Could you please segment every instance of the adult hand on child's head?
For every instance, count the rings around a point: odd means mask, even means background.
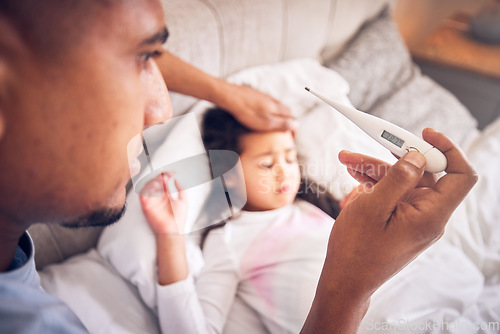
[[[250,129],[258,131],[283,130],[288,130],[295,132],[298,126],[298,121],[291,114],[289,108],[270,96],[251,87],[246,85],[238,85],[226,83],[225,88],[224,101],[220,101],[219,105],[230,112],[237,120]]]
[[[174,180],[175,186],[177,190],[177,196],[172,195],[168,188],[168,183],[171,178],[171,174],[167,173],[163,173],[150,181],[141,191],[140,196],[140,201],[143,212],[151,228],[156,235],[175,235],[184,234],[184,229],[187,212],[187,203],[184,192],[177,180]]]
[[[345,207],[335,222],[330,239],[327,260],[325,266],[327,270],[337,271],[337,276],[347,289],[352,288],[359,293],[369,295],[442,236],[446,223],[453,212],[477,181],[477,175],[461,151],[444,135],[431,129],[426,129],[423,133],[424,139],[444,153],[448,160],[446,174],[438,180],[435,175],[425,172],[425,157],[417,152],[406,153],[392,168],[382,161],[364,155],[342,152],[339,156],[341,162],[347,166],[353,176],[362,183],[371,182],[375,185]]]

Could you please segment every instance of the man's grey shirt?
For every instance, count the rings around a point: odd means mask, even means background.
[[[87,333],[85,327],[72,311],[61,301],[54,297],[47,294],[40,285],[40,279],[35,267],[34,256],[34,245],[27,231],[20,239],[16,252],[16,256],[11,267],[8,271],[0,273],[0,333],[51,333],[55,334],[78,333]]]

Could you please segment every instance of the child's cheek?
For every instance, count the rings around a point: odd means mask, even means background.
[[[268,194],[268,193],[272,192],[273,183],[271,182],[270,182],[269,178],[265,177],[260,177],[258,181],[257,190],[258,195]]]

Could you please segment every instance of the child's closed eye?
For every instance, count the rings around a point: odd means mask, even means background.
[[[260,162],[259,163],[259,167],[264,169],[268,169],[272,168],[274,163],[273,162],[272,160],[264,160]]]
[[[271,169],[273,166],[273,164],[259,164],[259,167],[265,169]]]

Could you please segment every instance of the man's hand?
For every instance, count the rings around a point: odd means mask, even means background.
[[[368,183],[366,184],[361,184],[356,187],[346,196],[341,200],[340,199],[339,204],[341,211],[345,207],[352,201],[360,195],[370,190],[373,185],[373,184]]]
[[[437,181],[434,174],[424,173],[425,159],[420,153],[412,152],[408,153],[391,168],[385,168],[386,164],[370,157],[344,152],[340,154],[340,160],[360,182],[374,182],[373,189],[361,195],[344,208],[333,227],[329,254],[333,255],[336,268],[357,268],[345,273],[350,282],[357,285],[356,291],[370,294],[405,266],[419,254],[442,236],[446,224],[452,213],[477,181],[477,175],[460,150],[445,136],[428,128],[423,134],[424,139],[442,151],[448,159],[449,165],[444,176]]]
[[[169,89],[173,91],[209,101],[227,110],[244,125],[251,129],[258,131],[281,130],[290,130],[294,133],[298,126],[297,120],[292,116],[288,107],[266,94],[248,86],[232,84],[222,79],[214,77],[200,70],[165,50],[161,56],[155,59]]]
[[[423,133],[424,139],[444,153],[448,160],[446,174],[438,180],[433,174],[425,173],[425,158],[420,153],[414,152],[407,153],[393,167],[388,167],[386,163],[364,155],[342,152],[339,157],[353,175],[361,182],[373,182],[374,186],[370,190],[358,196],[342,210],[333,227],[329,242],[327,256],[311,313],[304,327],[304,333],[315,330],[344,333],[355,333],[373,292],[441,237],[449,217],[477,181],[477,175],[461,151],[445,136],[431,129],[426,129]],[[330,313],[333,313],[324,321],[319,321]]]
[[[223,108],[227,110],[240,122],[248,128],[258,131],[280,130],[296,132],[298,126],[298,122],[291,114],[289,108],[270,96],[264,93],[245,85],[237,85],[226,82],[223,86],[224,94],[220,95],[224,97],[217,103]]]

